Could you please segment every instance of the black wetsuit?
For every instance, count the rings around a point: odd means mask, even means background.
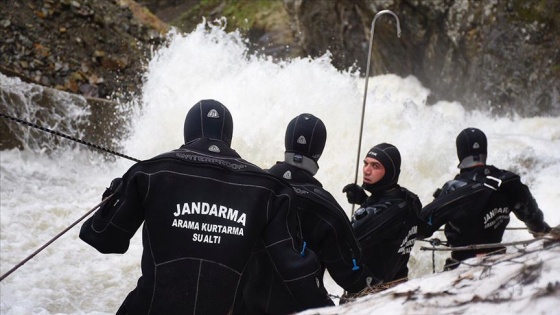
[[[361,245],[365,264],[374,274],[378,278],[385,282],[389,282],[407,278],[408,274],[408,263],[411,251],[413,247],[417,231],[418,215],[421,208],[421,203],[417,196],[403,187],[397,185],[393,188],[370,196],[354,214],[352,223],[355,234]]]
[[[531,231],[542,232],[550,229],[543,219],[543,214],[526,185],[522,183],[518,175],[508,171],[502,170],[490,165],[486,165],[463,169],[454,179],[467,183],[465,184],[480,185],[480,192],[471,196],[472,203],[465,199],[466,206],[460,207],[443,207],[432,211],[449,218],[444,222],[439,221],[428,230],[420,233],[419,237],[428,237],[443,224],[445,223],[444,233],[450,246],[457,247],[469,245],[482,244],[500,243],[506,227],[510,220],[510,211],[514,213],[518,219],[524,222]],[[461,261],[481,254],[505,250],[504,247],[491,248],[462,251],[453,251],[451,255],[453,259]],[[440,194],[442,197],[450,193],[460,194],[468,193],[471,186],[466,186],[451,192],[446,191],[449,186],[446,182]],[[430,222],[430,212],[424,214]],[[438,200],[437,196],[434,202]]]
[[[266,253],[274,259],[276,267],[299,310],[323,305],[325,296],[315,286],[319,267],[315,254],[307,250],[302,257],[302,244],[296,236],[297,219],[291,205],[293,194],[291,188],[280,180],[242,159],[223,142],[201,139],[194,143],[132,166],[123,177],[123,183],[106,205],[96,212],[81,228],[80,238],[103,253],[123,253],[127,251],[130,240],[141,225],[144,250],[141,263],[142,274],[135,289],[130,293],[119,310],[119,314],[228,314],[233,310],[234,300],[240,298],[242,291],[242,281],[252,251],[257,243],[262,242],[266,248]],[[220,153],[209,152],[208,148]]]
[[[349,219],[332,195],[322,188],[322,184],[309,173],[285,162],[278,162],[268,171],[278,177],[286,179],[292,186],[296,194],[295,202],[297,206],[301,227],[299,233],[303,238],[308,248],[315,252],[322,266],[322,274],[327,270],[335,282],[347,291],[354,293],[358,292],[366,287],[368,283],[375,282],[370,271],[362,265],[360,247],[353,234]],[[295,311],[293,299],[288,296],[286,288],[279,279],[270,260],[264,252],[256,253],[253,263],[257,266],[251,274],[247,285],[244,291],[244,301],[247,314],[289,314]],[[326,294],[321,275],[318,284]],[[334,305],[332,301],[324,306]]]

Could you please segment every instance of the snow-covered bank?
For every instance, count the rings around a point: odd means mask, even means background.
[[[498,255],[470,259],[455,270],[437,273],[414,279],[384,291],[360,298],[353,302],[334,307],[305,311],[300,314],[428,314],[543,314],[556,315],[560,313],[560,234],[558,230],[554,242],[540,240],[526,247],[521,246],[514,252]]]

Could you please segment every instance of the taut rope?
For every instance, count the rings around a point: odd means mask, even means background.
[[[110,153],[114,155],[128,159],[136,162],[140,162],[140,160],[134,158],[120,153],[100,146],[89,142],[84,141],[80,139],[70,136],[61,133],[29,122],[0,112],[0,116],[37,129],[43,131],[74,141],[102,151]]]

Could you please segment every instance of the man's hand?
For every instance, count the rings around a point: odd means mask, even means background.
[[[533,235],[534,238],[537,238],[549,233],[551,231],[551,227],[545,222],[544,223],[544,227],[542,231],[541,232],[537,232],[530,229],[528,229],[528,232]]]
[[[113,179],[110,185],[104,192],[102,196],[102,200],[115,193],[122,183],[122,178],[116,178],[114,179]]]
[[[362,187],[354,183],[352,183],[345,186],[341,192],[346,193],[346,196],[349,203],[354,204],[361,204],[367,200],[367,195]]]

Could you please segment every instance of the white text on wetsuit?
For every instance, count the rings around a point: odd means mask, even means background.
[[[206,203],[204,202],[191,202],[191,203],[176,204],[176,211],[172,214],[176,217],[196,214],[214,216],[233,221],[245,227],[246,221],[246,214],[237,210],[220,205]],[[240,227],[199,222],[195,220],[190,220],[175,218],[172,224],[173,227],[181,228],[206,232],[243,236],[244,232],[243,227]],[[197,242],[211,244],[220,244],[222,236],[220,235],[212,235],[200,233],[193,233],[192,241]]]
[[[244,213],[239,214],[240,212],[231,208],[226,207],[221,205],[211,204],[204,202],[192,202],[189,208],[189,203],[184,203],[181,208],[181,204],[177,204],[177,208],[174,214],[175,217],[182,215],[199,214],[219,217],[240,223],[245,227],[246,219],[246,214]]]
[[[509,219],[509,215],[510,211],[508,207],[505,207],[501,208],[495,208],[485,215],[484,220],[484,229],[492,227],[496,228],[505,220]]]
[[[403,240],[398,251],[401,255],[405,255],[410,253],[411,252],[415,242],[415,237],[414,237],[417,233],[417,226],[415,225],[416,226],[412,226],[410,230],[408,231],[407,235]]]

